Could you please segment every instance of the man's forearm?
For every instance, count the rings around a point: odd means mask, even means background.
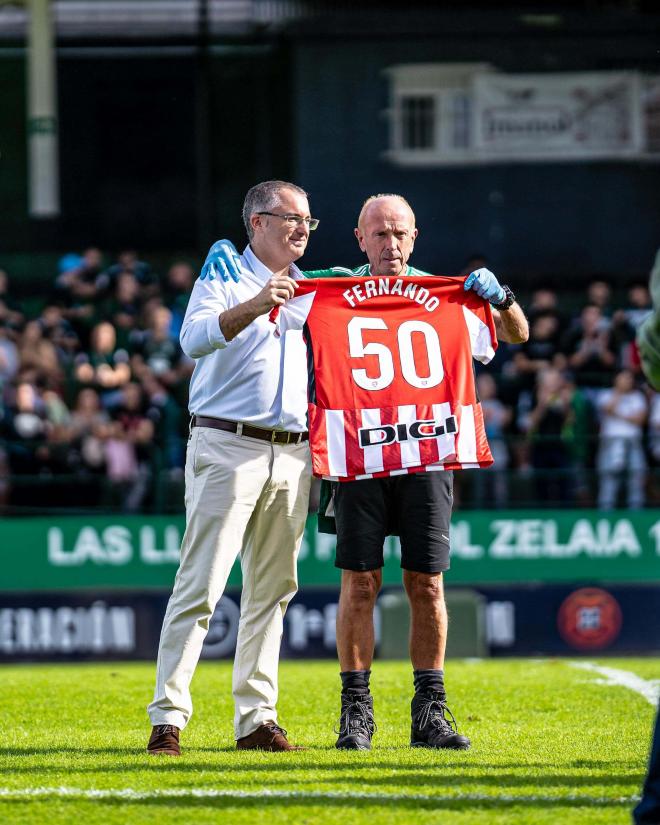
[[[523,343],[527,341],[529,337],[529,328],[527,320],[520,305],[516,301],[507,310],[494,310],[494,316],[497,334],[499,339],[508,343]]]
[[[234,338],[260,315],[265,313],[264,309],[254,301],[249,300],[221,313],[218,317],[220,329],[226,341],[230,341]]]

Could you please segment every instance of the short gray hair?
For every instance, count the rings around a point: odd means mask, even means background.
[[[308,198],[308,193],[300,187],[292,183],[280,180],[269,180],[255,185],[246,194],[242,211],[242,215],[249,241],[253,239],[254,232],[250,220],[252,215],[261,211],[270,211],[280,204],[281,200],[280,195],[283,190],[291,190]]]

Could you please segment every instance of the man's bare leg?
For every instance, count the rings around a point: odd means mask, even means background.
[[[338,739],[335,747],[342,749],[370,749],[375,726],[373,711],[373,701],[369,689],[370,669],[374,653],[374,634],[373,611],[382,580],[382,573],[379,569],[372,571],[343,571],[340,597],[336,628],[338,653],[342,680],[341,713]]]
[[[410,635],[410,654],[414,672],[415,695],[411,705],[412,724],[411,731],[411,744],[415,746],[435,748],[466,749],[471,745],[468,738],[458,734],[453,718],[446,705],[446,696],[444,684],[444,663],[448,623],[442,574],[404,571],[404,585],[410,602],[411,612]]]
[[[382,583],[382,570],[378,570],[360,572],[346,570],[342,571],[341,591],[336,625],[337,647],[341,672],[369,670],[373,660],[375,639],[374,634],[373,613],[378,593]]]
[[[442,670],[444,666],[448,621],[444,593],[442,573],[430,574],[404,570],[403,575],[404,584],[410,603],[411,611],[410,634],[410,656],[414,670]]]

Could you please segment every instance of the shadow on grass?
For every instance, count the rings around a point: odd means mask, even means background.
[[[380,765],[392,772],[388,775],[355,775],[356,765],[321,765],[309,764],[302,766],[284,762],[235,767],[215,764],[186,763],[181,760],[162,761],[147,758],[125,765],[72,766],[68,768],[60,766],[22,766],[11,768],[11,774],[35,776],[85,776],[117,774],[128,778],[136,771],[146,774],[166,776],[185,782],[194,778],[198,789],[205,789],[205,785],[200,785],[202,773],[230,776],[239,782],[241,773],[267,774],[260,781],[270,790],[288,791],[292,787],[316,787],[321,783],[331,784],[333,792],[344,789],[348,792],[357,786],[365,792],[399,793],[402,787],[423,793],[437,789],[454,790],[458,784],[467,792],[470,787],[500,789],[504,794],[527,788],[532,792],[572,789],[619,785],[635,791],[642,785],[643,777],[642,772],[614,774],[610,771],[588,776],[577,776],[573,774],[517,774],[498,771],[478,773],[457,770],[449,774],[442,770],[443,766],[434,766],[424,769]],[[290,775],[296,770],[295,778]]]
[[[311,755],[332,754],[336,760],[341,752],[346,762],[312,762],[299,752],[270,754],[262,753],[238,752],[234,746],[185,748],[181,759],[149,756],[143,746],[133,747],[90,747],[52,746],[48,747],[10,747],[0,748],[0,757],[25,757],[66,755],[135,757],[136,764],[152,763],[159,766],[169,765],[180,770],[227,767],[233,770],[268,770],[278,766],[278,760],[282,760],[281,764],[290,767],[294,764],[300,769],[333,770],[355,770],[360,763],[366,768],[396,768],[398,756],[412,753],[408,747],[376,747],[369,753],[352,751],[338,752],[334,746],[306,748],[305,754]],[[568,762],[483,762],[479,760],[479,752],[474,749],[467,752],[445,751],[433,751],[429,749],[417,749],[420,760],[418,770],[434,770],[438,768],[459,768],[489,770],[526,769],[552,770],[591,769],[610,771],[614,768],[639,770],[639,761],[632,759],[575,760]],[[236,762],[230,766],[223,762],[203,764],[196,760],[198,754],[235,754]],[[425,761],[437,757],[437,764]],[[256,757],[259,761],[247,761]],[[264,759],[272,760],[265,764]]]
[[[550,800],[546,798],[534,800],[524,797],[519,802],[510,798],[500,799],[440,798],[436,800],[425,800],[374,796],[368,799],[343,798],[309,794],[293,798],[268,798],[255,793],[251,796],[236,798],[214,798],[206,799],[165,797],[139,800],[115,799],[104,799],[94,800],[94,805],[111,808],[119,803],[125,811],[131,807],[156,809],[165,808],[181,816],[190,810],[209,808],[218,811],[240,808],[242,812],[254,805],[256,820],[262,818],[265,811],[272,808],[309,811],[310,806],[341,809],[368,809],[386,804],[390,810],[451,810],[462,811],[479,809],[498,810],[521,806],[534,809],[574,809],[584,807],[606,809],[619,809],[628,808],[632,805],[628,799],[562,799]],[[77,798],[67,798],[57,797],[58,807],[78,806],[81,800]],[[0,799],[0,816],[4,805],[14,805],[25,800]],[[45,801],[48,797],[41,797],[39,801]]]

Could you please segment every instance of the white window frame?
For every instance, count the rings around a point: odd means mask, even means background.
[[[389,123],[389,149],[382,154],[383,158],[393,164],[408,167],[468,166],[472,165],[520,162],[556,162],[560,159],[543,154],[537,157],[529,153],[518,159],[486,152],[477,145],[478,127],[475,101],[477,88],[476,77],[498,72],[492,65],[484,63],[418,63],[396,65],[385,70],[390,86],[390,103],[385,113]],[[435,115],[433,146],[428,148],[407,148],[403,146],[402,135],[403,121],[402,100],[409,96],[427,96],[433,98]],[[657,140],[651,145],[649,139],[652,117],[654,127],[659,116],[643,110],[651,96],[657,100],[660,76],[639,74],[637,81],[639,91],[636,104],[642,108],[642,116],[635,120],[636,126],[644,132],[642,150],[612,155],[612,161],[621,162],[626,160],[660,162],[660,151]],[[454,99],[457,94],[465,95],[469,107],[467,145],[463,147],[454,145]],[[593,158],[567,157],[562,161],[583,163],[603,159],[594,154]]]
[[[390,148],[385,154],[387,160],[400,165],[418,166],[464,164],[479,162],[472,147],[473,113],[469,113],[467,143],[466,147],[456,147],[453,142],[454,124],[454,101],[457,94],[464,94],[470,106],[472,82],[474,75],[494,70],[488,63],[458,63],[452,64],[426,63],[422,64],[405,64],[392,67],[386,70],[390,80],[390,105],[386,113],[390,123]],[[433,97],[435,115],[433,147],[428,148],[408,148],[403,146],[403,112],[402,101],[408,97]]]
[[[653,145],[651,145],[649,133],[652,125],[657,128],[657,123],[660,118],[657,114],[653,113],[653,125],[649,121],[648,100],[652,96],[654,101],[660,97],[660,75],[648,75],[643,78],[642,103],[644,111],[644,128],[645,158],[657,159],[660,154],[660,139]]]

